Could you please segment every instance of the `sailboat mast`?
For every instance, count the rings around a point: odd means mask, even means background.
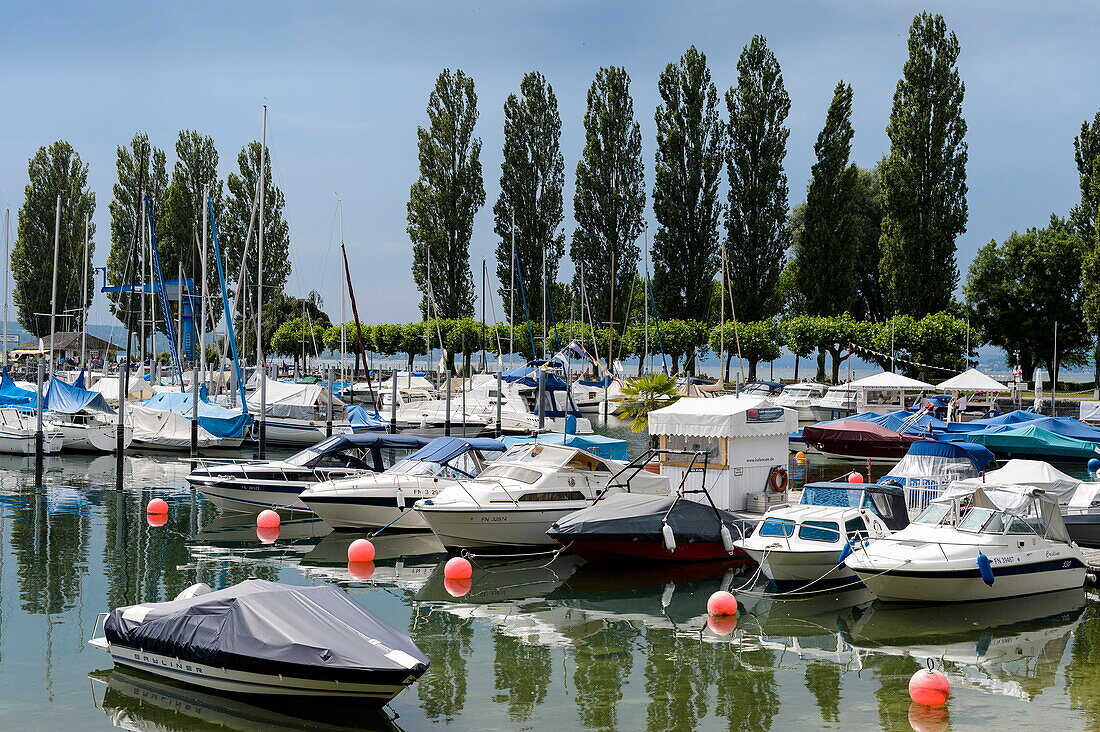
[[[82,369],[86,366],[87,343],[87,323],[88,313],[91,302],[90,297],[85,303],[84,298],[87,294],[86,290],[88,273],[89,259],[90,218],[86,216],[85,226],[84,249],[82,261],[82,277],[81,281],[82,301],[82,308],[83,312],[82,321],[81,358],[80,364]]]
[[[263,105],[261,144],[259,174],[258,239],[257,285],[256,312],[256,346],[257,366],[260,377],[259,387],[260,395],[260,407],[258,416],[259,448],[260,458],[266,457],[266,374],[262,338],[262,323],[264,268],[264,224],[266,181],[266,151],[267,105]]]
[[[721,272],[720,319],[719,331],[720,337],[720,363],[719,368],[723,385],[728,379],[728,374],[725,366],[726,362],[725,333],[724,327],[725,319],[725,301],[727,288],[726,279],[726,247],[724,239],[721,243]]]
[[[57,289],[57,282],[59,262],[61,199],[60,194],[56,201],[52,285],[50,323],[50,342],[48,368],[52,378],[54,366],[54,358],[56,327]]]
[[[515,228],[515,215],[513,210],[511,214],[511,258],[510,277],[509,300],[509,362],[510,366],[512,362],[512,355],[515,351],[514,346],[514,306],[516,263]]]
[[[347,382],[347,375],[345,363],[346,345],[346,299],[347,285],[345,282],[341,287],[341,314],[340,337],[340,364],[341,380]],[[342,251],[344,246],[344,215],[342,199],[338,199],[338,203],[340,222],[340,242]],[[352,384],[348,390],[354,400],[354,385]]]
[[[8,364],[8,353],[9,347],[8,332],[10,289],[9,290],[10,275],[10,209],[5,209],[4,232],[5,256],[4,295],[3,314],[3,334],[4,338],[3,353],[3,364],[6,368]]]
[[[200,351],[199,356],[199,375],[202,383],[206,382],[206,357],[205,342],[207,318],[206,302],[207,298],[206,288],[208,280],[208,246],[207,233],[209,229],[208,207],[203,204],[202,209],[201,264],[200,309],[199,344]],[[203,188],[203,203],[209,200],[209,183]]]
[[[649,257],[648,234],[648,223],[646,222],[644,226],[644,244],[645,284],[643,296],[644,310],[644,324],[645,328],[644,337],[644,348],[642,357],[643,361],[649,358],[649,365],[642,363],[646,371],[651,370],[652,365],[652,361],[649,355]]]
[[[142,197],[139,205],[140,227],[140,242],[141,254],[140,259],[142,272],[140,277],[141,285],[139,330],[140,344],[139,351],[141,364],[144,364],[146,352],[146,284],[152,280],[149,270],[150,263],[148,253],[145,218],[146,218],[144,195],[142,190]]]

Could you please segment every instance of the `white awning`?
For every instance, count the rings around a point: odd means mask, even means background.
[[[848,387],[856,389],[901,390],[929,390],[934,389],[933,385],[892,372],[883,372],[847,383]]]
[[[650,412],[649,417],[649,430],[652,435],[669,435],[719,437],[786,435],[797,429],[797,411],[774,405],[769,399],[753,396],[725,395],[711,398],[685,397],[670,405]]]
[[[971,368],[939,384],[934,388],[945,391],[1011,391],[1008,387],[976,369]]]

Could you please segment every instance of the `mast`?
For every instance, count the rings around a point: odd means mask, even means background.
[[[648,234],[648,221],[644,225],[644,247],[645,285],[643,294],[644,314],[644,348],[642,356],[643,362],[649,357],[649,257]],[[651,359],[646,371],[651,369],[652,361]]]
[[[5,262],[4,289],[3,320],[3,334],[4,338],[3,353],[3,364],[6,368],[8,364],[8,352],[9,348],[8,331],[10,291],[9,289],[10,275],[10,209],[5,209],[4,228]]]
[[[515,230],[515,216],[514,209],[511,213],[511,257],[510,278],[509,301],[509,363],[512,364],[512,357],[515,351],[514,346],[514,306],[516,263]]]
[[[146,234],[147,230],[144,221],[146,214],[144,196],[144,191],[140,191],[141,199],[139,213],[141,219],[140,240],[141,254],[140,258],[141,268],[141,289],[139,329],[140,345],[139,349],[140,359],[144,365],[146,350],[146,287],[151,278],[149,274],[149,260]]]
[[[56,327],[57,282],[59,262],[61,198],[58,194],[56,203],[52,285],[50,323],[50,331],[49,366],[51,379],[53,374]]]
[[[89,259],[90,218],[86,215],[84,245],[84,250],[82,262],[82,278],[81,280],[82,300],[86,293]],[[87,343],[87,320],[91,302],[90,297],[86,304],[82,302],[83,309],[82,328],[81,355],[81,368],[84,368],[86,363]]]
[[[266,379],[265,358],[263,353],[262,334],[263,285],[264,257],[264,216],[266,184],[266,152],[267,104],[263,106],[259,178],[258,233],[257,293],[256,326],[256,346],[257,366],[260,377],[259,387],[260,395],[260,407],[258,416],[259,452],[261,458],[266,456]]]
[[[346,252],[346,248],[341,243],[341,251],[345,272],[346,284],[355,322],[359,348],[365,355],[365,348],[361,322],[358,315],[356,302]],[[364,358],[363,362],[367,384],[368,393],[373,393],[373,388],[371,382],[370,371]],[[391,378],[394,386],[394,407],[395,409],[397,394],[396,396],[397,373],[395,368]]]
[[[726,274],[726,244],[724,239],[721,243],[721,284],[720,307],[720,322],[719,326],[720,340],[720,371],[723,389],[725,383],[728,379],[725,356],[726,356],[724,322],[725,324],[725,302],[727,287]]]
[[[202,234],[200,239],[201,253],[201,267],[200,304],[199,347],[199,378],[205,383],[207,377],[206,372],[205,329],[207,321],[206,300],[206,287],[208,280],[208,249],[207,234],[209,225],[208,206],[202,205]],[[205,184],[203,191],[203,203],[209,200],[209,184]]]
[[[345,363],[346,345],[346,294],[347,283],[341,285],[341,314],[340,337],[340,362],[341,380],[347,382],[347,375]],[[338,199],[338,204],[340,220],[340,242],[342,251],[344,246],[344,215],[342,199]],[[349,393],[354,401],[354,384],[349,384]]]

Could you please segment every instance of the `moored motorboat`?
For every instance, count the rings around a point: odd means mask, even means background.
[[[826,385],[815,382],[800,382],[785,387],[781,393],[771,399],[776,405],[792,409],[797,412],[799,421],[818,421],[813,408],[826,394],[828,389]]]
[[[967,496],[951,496],[933,502],[905,529],[884,540],[877,540],[855,550],[844,560],[845,566],[856,574],[881,601],[888,602],[966,602],[1022,596],[1082,587],[1087,567],[1080,549],[1073,543],[1062,520],[1057,502],[1040,489],[1023,486],[1016,492],[1001,486],[999,491],[989,493],[977,486]],[[1028,524],[1028,516],[1035,518],[1038,526]]]
[[[386,470],[383,450],[390,453],[417,450],[429,442],[427,437],[372,433],[334,435],[283,460],[232,462],[197,461],[198,467],[186,477],[189,483],[220,508],[236,511],[256,513],[266,509],[280,509],[305,512],[310,510],[299,498],[299,494],[309,486],[322,481]]]
[[[442,490],[461,479],[475,478],[488,463],[505,451],[505,444],[489,438],[439,437],[381,473],[364,474],[349,478],[329,480],[308,486],[300,496],[302,502],[331,526],[339,529],[386,528],[398,530],[429,530],[428,524],[411,508],[417,500],[435,497]]]
[[[89,643],[110,653],[115,663],[201,687],[239,694],[357,699],[376,706],[384,705],[426,671],[430,661],[408,637],[359,605],[336,586],[300,587],[252,579],[216,592],[204,585],[193,585],[171,601],[127,606],[102,614],[103,636],[93,638]]]

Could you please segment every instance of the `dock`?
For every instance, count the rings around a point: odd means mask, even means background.
[[[1089,573],[1096,575],[1100,575],[1100,548],[1079,547],[1083,555],[1088,568]]]

